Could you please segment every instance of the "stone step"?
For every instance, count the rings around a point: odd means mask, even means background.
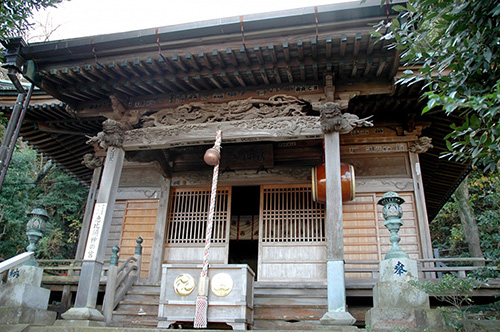
[[[17,326],[13,325],[3,326],[7,328],[7,329],[2,330],[2,325],[0,325],[0,332],[9,332],[13,331],[26,332],[69,332],[67,331],[76,332],[165,332],[166,329],[156,328],[156,324],[147,325],[145,321],[143,327],[116,327],[110,326],[106,327],[86,326],[35,326],[31,325],[20,330],[15,330]],[[288,325],[270,324],[268,328],[256,328],[254,325],[254,329],[264,332],[286,332],[290,330],[320,330],[332,332],[343,332],[366,331],[358,329],[355,327],[341,327],[327,326],[319,324],[311,324],[306,328],[294,328],[294,323],[288,323]],[[203,329],[204,332],[220,332],[220,330]],[[376,332],[378,331],[370,330],[370,332]],[[200,331],[198,330],[190,330],[193,331]]]

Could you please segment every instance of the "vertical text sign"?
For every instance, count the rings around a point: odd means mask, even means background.
[[[88,237],[85,251],[84,260],[93,260],[95,261],[97,257],[97,253],[101,237],[104,221],[105,212],[106,212],[107,203],[96,203],[95,206]]]

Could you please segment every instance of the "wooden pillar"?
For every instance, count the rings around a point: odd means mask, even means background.
[[[80,232],[79,237],[75,258],[78,260],[83,259],[84,252],[87,240],[90,227],[90,224],[94,207],[98,186],[100,178],[102,171],[102,166],[94,168],[93,175],[87,199],[84,215]]]
[[[339,104],[328,102],[321,107],[320,121],[322,129],[324,133],[325,155],[326,189],[326,225],[327,257],[327,284],[328,310],[320,320],[323,325],[353,325],[356,320],[346,309],[345,280],[344,255],[342,201],[340,151],[340,132],[347,130],[343,126],[344,119],[343,119]]]
[[[422,259],[429,259],[433,258],[432,240],[430,234],[428,215],[426,207],[422,176],[418,153],[424,153],[428,151],[428,149],[432,148],[431,139],[427,137],[422,137],[409,148],[409,157],[414,188],[416,215],[417,213],[417,221],[420,240],[420,245],[422,249]],[[426,272],[423,277],[430,278],[435,277],[435,273]],[[424,267],[433,267],[435,263],[424,263]]]
[[[157,220],[156,220],[154,237],[152,249],[149,276],[149,282],[160,282],[163,259],[163,255],[165,250],[165,244],[167,224],[168,203],[170,199],[171,179],[167,179],[162,185],[159,200],[159,204],[157,212]]]
[[[124,160],[125,152],[121,147],[123,142],[123,126],[119,123],[113,120],[106,120],[103,124],[103,132],[98,135],[100,145],[107,150],[106,157],[98,194],[92,218],[88,240],[85,249],[84,259],[80,276],[75,302],[75,306],[63,314],[62,317],[67,320],[95,320],[100,321],[104,320],[104,316],[96,309],[97,298],[102,269],[104,262],[105,250],[113,214],[115,199]]]

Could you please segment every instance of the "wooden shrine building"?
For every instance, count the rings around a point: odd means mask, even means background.
[[[222,131],[221,160],[210,264],[248,264],[255,274],[256,287],[318,289],[328,293],[328,312],[348,312],[344,301],[350,286],[372,276],[365,272],[363,262],[381,260],[390,247],[389,233],[384,227],[378,201],[386,191],[395,191],[405,200],[401,246],[413,259],[433,258],[428,224],[443,205],[464,173],[467,166],[438,158],[446,148],[443,140],[453,120],[436,111],[422,116],[421,88],[417,85],[403,86],[394,83],[401,71],[398,52],[370,35],[372,24],[397,15],[378,1],[356,2],[229,18],[128,32],[30,44],[14,38],[6,47],[6,68],[17,69],[45,95],[45,100],[34,94],[20,131],[22,138],[88,186],[90,192],[76,259],[83,259],[82,276],[76,301],[75,307],[92,307],[95,303],[103,261],[109,258],[112,246],[119,245],[121,258],[133,255],[137,237],[143,237],[141,281],[157,285],[162,277],[162,264],[201,264],[213,168],[202,161],[206,149],[212,147],[217,129]],[[313,167],[326,164],[326,204],[313,201]],[[340,199],[341,162],[354,166],[354,200]],[[10,113],[16,97],[3,92],[2,112]],[[97,235],[90,226],[99,218],[103,220]]]

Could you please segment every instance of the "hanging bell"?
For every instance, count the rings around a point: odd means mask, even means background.
[[[211,166],[215,166],[220,161],[220,157],[221,157],[220,153],[217,149],[212,147],[212,148],[207,149],[206,153],[205,151],[204,159],[205,163]]]

